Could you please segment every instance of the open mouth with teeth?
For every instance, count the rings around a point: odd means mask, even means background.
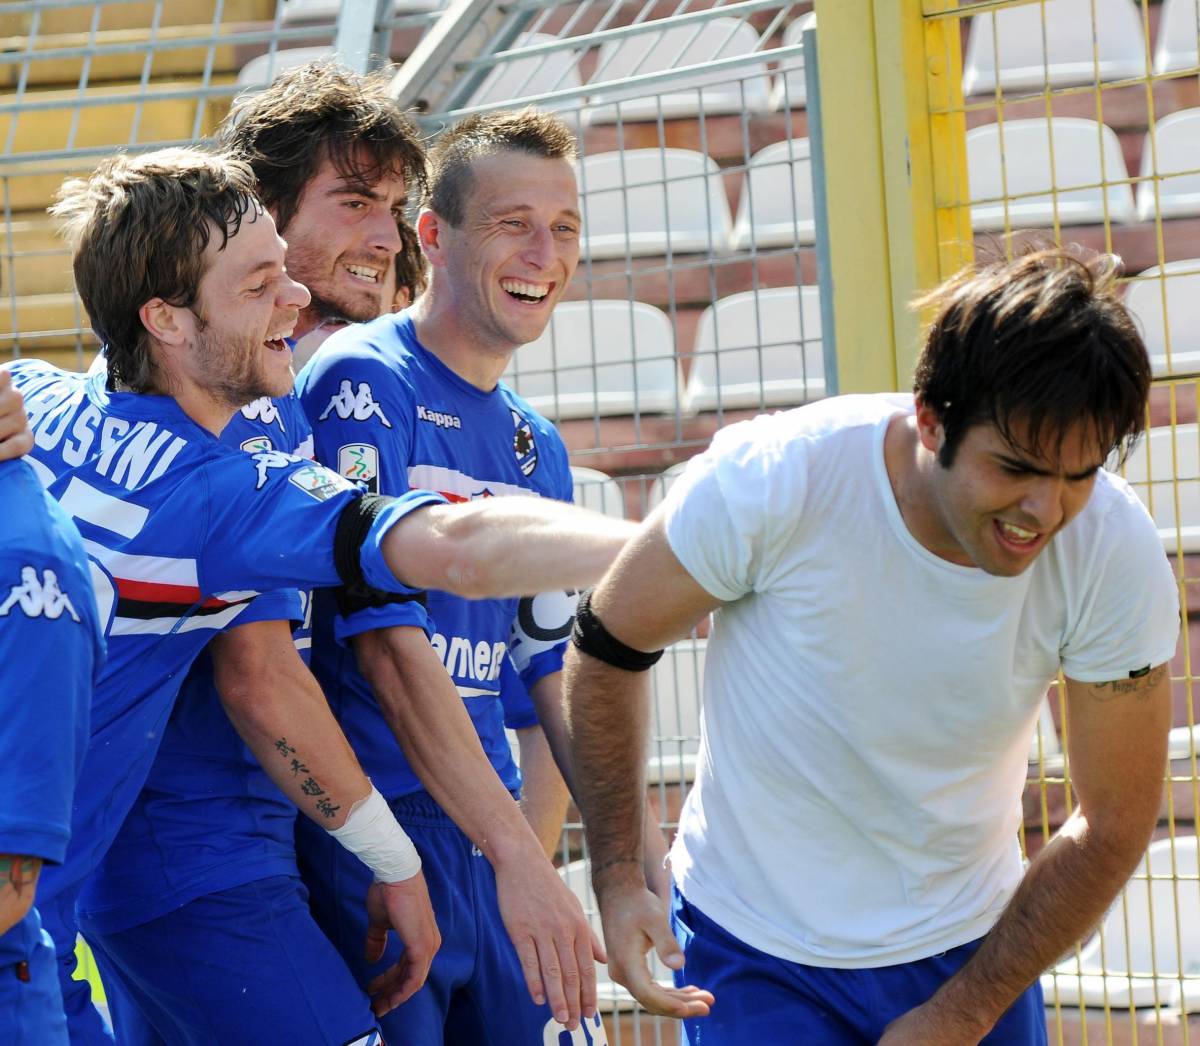
[[[347,272],[358,281],[374,286],[380,283],[382,276],[382,270],[372,267],[361,265],[345,265],[344,267]]]
[[[1002,544],[1015,551],[1028,551],[1037,546],[1042,536],[1038,531],[1030,530],[1008,522],[996,519],[994,523],[997,534]]]
[[[286,340],[292,333],[292,328],[288,330],[274,334],[265,339],[263,343],[270,350],[276,352],[285,352],[290,350]]]
[[[512,279],[504,279],[499,282],[501,287],[511,299],[527,304],[541,304],[548,296],[554,284],[538,284]]]

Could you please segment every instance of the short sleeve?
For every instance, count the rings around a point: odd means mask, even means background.
[[[670,490],[662,508],[668,544],[684,568],[705,590],[726,603],[769,586],[774,569],[803,510],[806,481],[806,445],[801,438],[784,442],[775,437],[772,423],[777,416],[767,416],[720,431],[707,451],[693,460]]]
[[[1065,639],[1060,658],[1065,676],[1089,684],[1129,678],[1144,669],[1170,660],[1175,652],[1180,629],[1179,589],[1151,518],[1123,481],[1106,480],[1120,486],[1113,494],[1115,502],[1106,515],[1105,533],[1098,545],[1096,558],[1087,564],[1086,576],[1067,579],[1069,584],[1083,586],[1076,610],[1077,623]]]
[[[500,674],[500,698],[504,713],[504,724],[507,729],[517,730],[539,725],[539,720],[534,703],[527,687],[517,672],[510,658],[505,658]]]
[[[305,603],[300,591],[296,589],[278,589],[258,595],[231,623],[230,628],[257,622],[272,621],[287,621],[297,625],[305,620]]]

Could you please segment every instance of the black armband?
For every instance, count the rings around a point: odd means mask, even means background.
[[[367,584],[362,572],[359,553],[376,518],[392,499],[381,495],[365,494],[350,501],[339,517],[334,536],[334,555],[336,571],[344,584],[335,591],[335,601],[340,615],[347,616],[364,609],[413,602],[426,606],[426,594],[422,591],[395,593],[375,588]]]
[[[643,672],[652,667],[662,656],[664,651],[643,652],[626,645],[611,635],[591,608],[592,589],[583,593],[577,607],[571,636],[572,644],[579,650],[614,667],[630,672]]]

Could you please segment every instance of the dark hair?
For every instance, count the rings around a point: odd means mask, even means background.
[[[425,205],[456,228],[461,225],[473,183],[472,166],[480,158],[506,151],[512,151],[543,158],[574,161],[577,155],[575,136],[563,121],[550,113],[530,107],[515,111],[498,110],[467,117],[449,129],[430,151],[431,175]]]
[[[1119,258],[1088,252],[1045,247],[1013,259],[968,268],[915,302],[915,307],[936,311],[914,374],[914,393],[937,414],[946,435],[938,460],[948,468],[965,433],[973,424],[992,423],[1012,446],[1034,453],[1059,450],[1069,428],[1081,420],[1093,424],[1104,458],[1116,449],[1122,460],[1143,430],[1151,375],[1150,362],[1140,334],[1118,296]],[[1021,426],[1023,444],[1014,437],[1014,425]]]
[[[414,227],[402,218],[396,223],[401,242],[401,249],[394,258],[396,289],[408,288],[410,301],[414,301],[426,290],[428,283],[428,271],[417,233]]]
[[[245,163],[225,155],[201,150],[172,148],[135,156],[120,154],[104,160],[90,177],[65,182],[50,213],[60,219],[72,247],[75,284],[94,329],[104,345],[110,387],[143,392],[157,388],[155,364],[150,352],[150,336],[138,313],[144,304],[154,298],[188,309],[196,302],[206,266],[205,251],[214,232],[221,237],[220,250],[238,230],[245,215],[261,213],[253,173]]]
[[[325,59],[283,72],[264,92],[239,96],[218,132],[218,140],[250,164],[259,182],[259,196],[274,215],[281,235],[296,212],[302,193],[326,157],[342,177],[371,187],[393,171],[403,177],[411,193],[423,196],[427,183],[426,161],[416,128],[388,92],[391,76],[385,71],[364,76],[351,72]]]

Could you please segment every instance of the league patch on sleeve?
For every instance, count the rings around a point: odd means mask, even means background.
[[[353,485],[333,471],[313,462],[291,473],[288,478],[290,482],[304,492],[318,501],[328,500],[343,491],[355,489]]]
[[[342,477],[355,482],[365,484],[368,492],[374,494],[379,493],[379,474],[380,470],[378,449],[373,445],[358,443],[351,443],[340,447],[338,453],[338,471]]]
[[[273,449],[273,445],[271,440],[268,436],[262,435],[258,435],[245,440],[240,444],[240,448],[244,451],[250,453],[259,453],[269,451]]]

